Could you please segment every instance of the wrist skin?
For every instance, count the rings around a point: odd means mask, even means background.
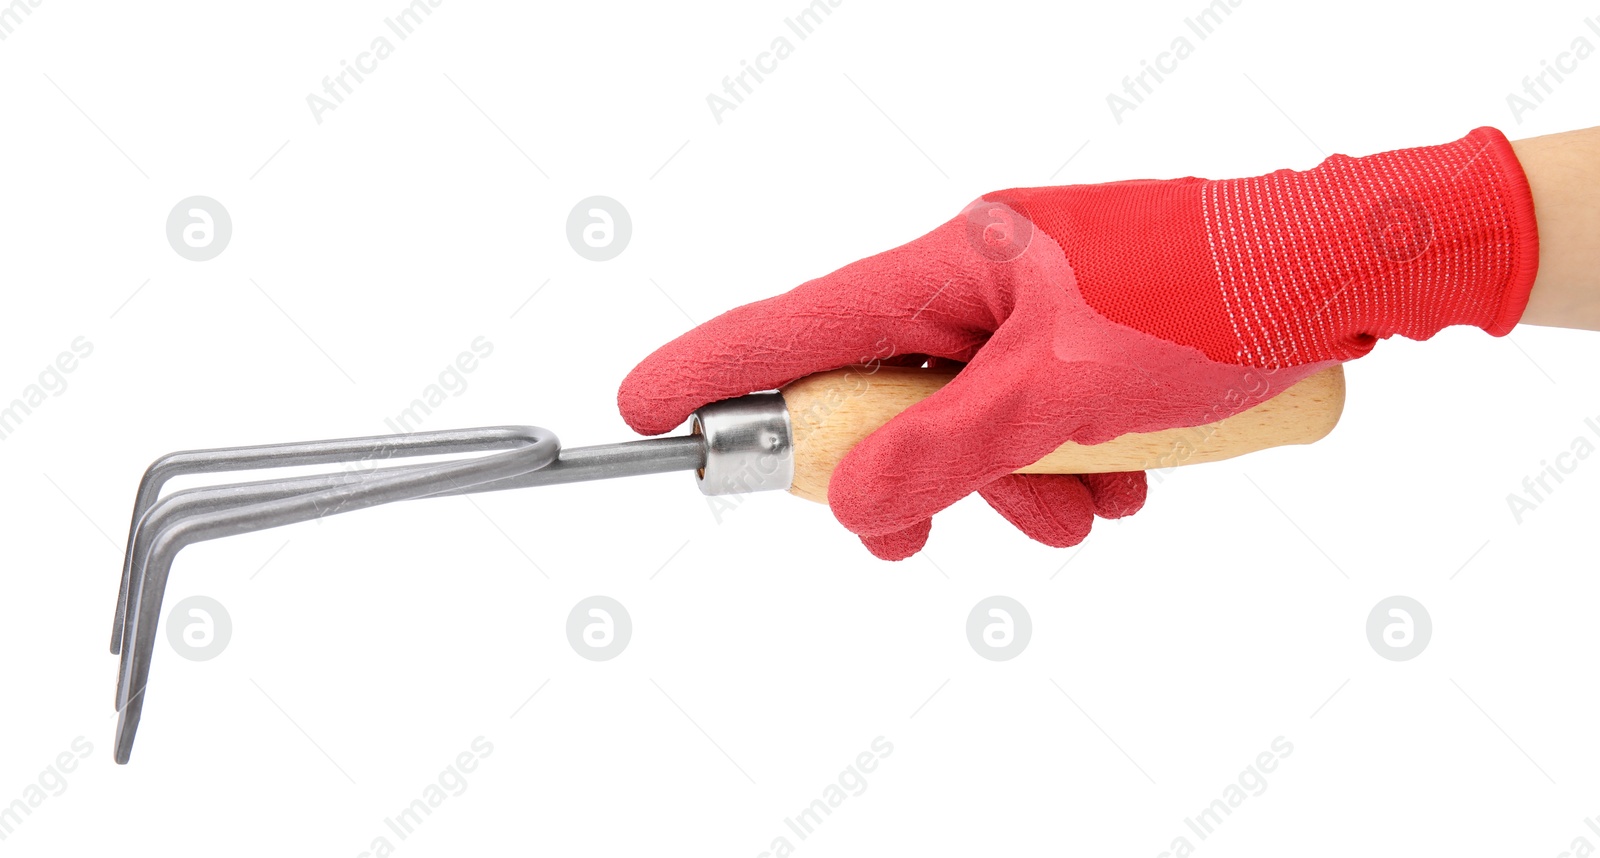
[[[1540,245],[1539,269],[1521,323],[1600,331],[1600,127],[1515,141],[1511,143],[1532,191]]]

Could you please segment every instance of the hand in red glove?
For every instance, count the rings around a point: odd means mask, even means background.
[[[727,312],[657,350],[630,373],[619,391],[619,408],[630,425],[646,435],[670,431],[704,403],[780,386],[804,375],[892,355],[918,363],[925,357],[967,364],[949,385],[891,420],[847,455],[830,480],[829,502],[837,518],[881,558],[901,560],[923,547],[933,514],[974,490],[1031,537],[1052,545],[1073,545],[1086,536],[1094,513],[1113,518],[1139,509],[1146,489],[1142,473],[1092,476],[1012,475],[1066,441],[1092,445],[1123,434],[1202,425],[1244,410],[1328,365],[1367,354],[1378,339],[1395,334],[1424,340],[1449,324],[1471,324],[1501,336],[1514,326],[1526,303],[1538,256],[1529,186],[1503,134],[1483,127],[1454,143],[1358,158],[1334,155],[1312,170],[1221,182],[1191,178],[1003,191],[988,195],[924,237],[802,285],[791,292]]]

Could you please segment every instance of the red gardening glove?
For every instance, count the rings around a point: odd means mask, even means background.
[[[829,502],[837,518],[881,558],[900,559],[922,548],[933,514],[975,490],[1032,537],[1053,545],[1074,544],[1088,532],[1091,509],[1109,517],[1135,511],[1144,501],[1143,474],[1092,477],[1011,475],[1066,441],[1092,445],[1123,434],[1202,425],[1244,410],[1331,364],[1365,355],[1384,336],[1426,339],[1448,324],[1471,324],[1502,336],[1520,319],[1535,274],[1537,242],[1531,194],[1508,141],[1494,128],[1480,128],[1455,143],[1354,158],[1335,154],[1313,170],[1226,181],[1190,178],[1002,191],[986,196],[928,235],[775,297],[732,310],[665,345],[634,369],[620,387],[619,408],[631,426],[647,435],[669,431],[704,403],[782,385],[807,374],[891,356],[933,357],[967,364],[950,384],[887,423],[848,454],[830,479]]]

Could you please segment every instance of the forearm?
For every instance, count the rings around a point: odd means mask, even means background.
[[[1538,226],[1540,266],[1521,323],[1600,331],[1600,127],[1515,141],[1513,146],[1531,187]]]

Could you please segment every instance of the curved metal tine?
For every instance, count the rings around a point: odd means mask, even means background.
[[[114,759],[119,763],[127,763],[142,710],[164,591],[175,556],[187,545],[231,535],[257,531],[412,498],[488,484],[544,467],[556,459],[560,444],[552,433],[536,427],[524,427],[529,447],[455,462],[393,469],[352,482],[315,491],[186,516],[161,529],[151,541],[149,557],[129,589],[130,618],[119,677],[119,717]]]
[[[133,548],[140,523],[158,499],[166,483],[174,477],[193,474],[365,461],[496,449],[507,431],[517,427],[485,427],[474,429],[421,432],[398,435],[367,436],[318,441],[180,451],[161,456],[147,468],[138,487],[127,541],[111,641],[111,653],[121,653],[128,588],[132,572]]]
[[[328,489],[357,480],[437,467],[432,465],[411,465],[386,468],[360,474],[340,473],[222,485],[180,491],[162,498],[148,511],[140,523],[134,538],[132,576],[136,581],[146,566],[151,545],[175,522],[201,513],[247,506]],[[554,466],[559,460],[546,466],[492,481],[493,489],[489,483],[471,484],[454,481],[441,485],[433,492],[420,492],[409,499],[472,493],[499,489],[512,480],[526,479],[529,475]],[[124,613],[120,616],[124,629],[131,624],[132,602],[125,600]],[[119,669],[115,706],[120,709],[123,702]],[[329,510],[321,515],[334,514],[342,510]],[[514,440],[526,444],[525,438],[517,436]]]
[[[617,477],[686,470],[704,467],[705,447],[699,436],[683,436],[559,450],[557,459],[544,467],[485,483],[465,486],[451,485],[426,497],[439,497]],[[344,472],[189,489],[165,496],[149,509],[137,528],[132,554],[134,576],[142,574],[151,543],[169,523],[188,515],[282,498],[328,488],[353,479],[351,474]],[[427,465],[407,465],[362,474],[386,474],[402,470],[431,467]],[[121,618],[125,629],[131,620],[125,603]],[[114,705],[122,708],[120,675]],[[504,431],[504,427],[488,427],[474,432]]]
[[[705,466],[705,447],[699,436],[682,436],[560,450],[558,458],[547,466],[487,483],[463,487],[446,487],[428,497],[506,490],[573,482],[689,470]],[[327,488],[352,478],[342,473],[214,486],[181,491],[161,499],[146,514],[135,531],[128,576],[138,575],[152,540],[168,520],[191,513],[254,503]],[[126,629],[130,613],[124,593],[119,614],[119,629]],[[386,473],[404,468],[390,468],[375,473]],[[421,468],[427,465],[412,465],[405,468]]]
[[[265,502],[305,495],[411,472],[437,473],[443,463],[428,465],[409,465],[356,474],[338,473],[206,487],[177,492],[161,499],[146,513],[136,532],[133,550],[132,581],[139,581],[147,564],[151,548],[167,530],[187,518],[209,512],[248,507]],[[529,445],[533,427],[488,427],[480,430],[466,430],[482,436],[482,444],[498,448]],[[470,491],[477,486],[447,474],[406,497],[419,497],[431,494]],[[132,624],[136,600],[129,599],[121,619],[125,629]],[[125,703],[119,669],[118,691],[115,703],[118,709]],[[314,518],[345,511],[338,508],[321,509]],[[512,476],[520,476],[536,468],[522,468]],[[246,528],[243,532],[263,528]],[[125,652],[122,664],[127,665]]]
[[[185,490],[162,497],[145,515],[137,527],[131,552],[130,575],[135,578],[141,575],[147,560],[151,544],[173,522],[198,513],[234,508],[324,490],[367,477],[411,470],[428,469],[431,465],[410,465],[383,469],[359,475],[346,473],[322,474],[303,477],[242,483]],[[131,601],[124,599],[119,628],[126,629],[130,621]],[[119,675],[116,707],[120,708],[125,701],[121,697],[121,684]]]

